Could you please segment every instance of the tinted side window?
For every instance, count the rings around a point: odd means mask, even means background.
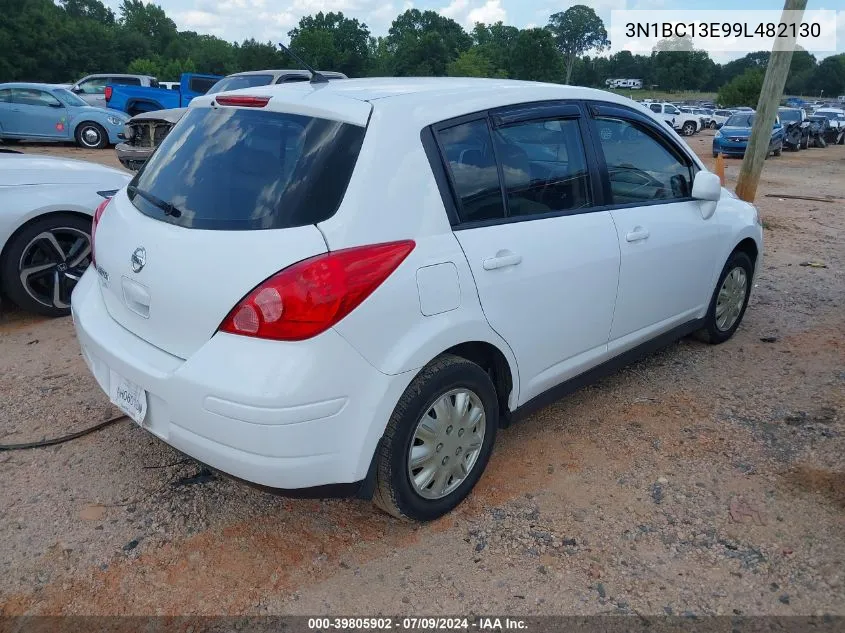
[[[104,93],[106,84],[108,83],[108,78],[103,77],[101,78],[96,78],[88,80],[78,85],[80,89],[84,94],[100,94]]]
[[[489,132],[486,120],[476,120],[442,130],[437,134],[449,166],[459,204],[459,214],[462,222],[470,222],[502,218],[505,216],[498,173]]]
[[[502,171],[506,190],[509,216],[520,216],[578,209],[590,206],[591,200],[586,161],[581,139],[578,121],[573,119],[549,119],[524,122],[500,128],[493,132],[497,155],[502,165]]]
[[[217,79],[197,77],[192,77],[189,81],[189,89],[193,92],[204,94],[217,82]],[[180,89],[177,84],[173,89]]]
[[[304,82],[309,81],[309,77],[301,76],[297,76],[284,76],[280,77],[276,82],[280,84],[285,83]]]
[[[594,119],[608,171],[612,196],[612,204],[628,204],[647,201],[680,199],[689,197],[691,192],[692,172],[687,162],[654,137],[656,133],[636,123],[621,119],[603,117]]]
[[[138,78],[132,77],[114,77],[110,79],[109,83],[120,85],[129,85],[140,86],[142,81]]]
[[[23,105],[40,106],[46,107],[51,106],[59,106],[61,105],[57,98],[50,94],[42,90],[25,88],[14,88],[12,91],[12,102]]]
[[[661,113],[662,109],[662,107],[658,104],[652,104],[649,106],[652,111],[656,113]]]

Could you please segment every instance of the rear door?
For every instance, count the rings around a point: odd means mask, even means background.
[[[342,200],[365,133],[365,126],[256,108],[217,107],[191,107],[125,191],[121,191],[106,208],[95,233],[95,255],[103,299],[111,316],[122,326],[148,342],[180,358],[188,358],[211,338],[226,315],[249,291],[270,276],[296,262],[327,251],[326,244],[315,223],[333,215]]]
[[[577,104],[536,104],[492,112],[441,124],[435,128],[440,150],[448,169],[457,207],[455,234],[471,267],[484,313],[491,326],[506,340],[516,356],[520,374],[519,403],[523,403],[553,386],[600,362],[605,356],[616,294],[620,255],[610,212],[595,210],[594,177],[584,148],[582,111]]]
[[[691,319],[704,308],[711,295],[711,285],[715,264],[714,254],[720,252],[720,226],[714,215],[708,220],[703,219],[699,202],[691,198],[693,178],[698,169],[668,132],[643,115],[619,106],[595,103],[590,106],[593,134],[602,166],[605,202],[613,217],[621,253],[619,290],[610,338],[610,350],[627,347]]]

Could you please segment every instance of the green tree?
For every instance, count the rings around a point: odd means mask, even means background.
[[[233,52],[236,68],[240,71],[271,69],[282,65],[282,61],[284,57],[276,45],[271,42],[260,43],[253,39],[246,39],[239,45],[235,43]]]
[[[822,60],[814,72],[812,84],[814,93],[823,91],[824,95],[831,97],[845,94],[845,53],[827,57]]]
[[[482,23],[476,23],[471,34],[473,41],[473,48],[477,48],[483,56],[492,63],[496,76],[511,76],[511,55],[513,47],[519,34],[519,29],[515,27],[504,25],[501,21],[491,25],[486,25]]]
[[[341,12],[319,13],[315,15],[303,17],[296,28],[289,32],[290,47],[307,62],[318,69],[340,71],[351,77],[357,77],[365,74],[368,66],[370,53],[369,44],[370,34],[367,25],[355,19],[345,17]]]
[[[547,28],[553,35],[558,49],[565,59],[566,69],[565,82],[569,83],[576,58],[591,50],[601,51],[610,45],[604,23],[591,7],[583,5],[573,5],[565,11],[556,13],[550,16]]]
[[[163,51],[178,34],[175,22],[167,16],[164,10],[158,5],[145,3],[141,0],[122,0],[120,8],[121,24],[128,31],[134,31],[149,39],[156,51]]]
[[[445,76],[447,64],[472,46],[472,39],[457,22],[430,10],[422,12],[416,9],[409,9],[397,17],[393,22],[385,39],[385,51],[390,57],[389,65],[392,74],[399,76]]]
[[[447,75],[455,77],[491,77],[506,78],[508,75],[504,69],[496,69],[493,63],[483,52],[480,48],[476,46],[462,53],[458,58],[447,65]]]
[[[722,87],[718,93],[718,102],[724,106],[747,106],[756,107],[762,87],[764,75],[764,71],[759,68],[749,68],[742,74],[736,77]]]
[[[535,81],[554,82],[560,81],[563,73],[563,60],[555,45],[554,39],[550,31],[540,28],[522,29],[515,41],[511,58],[512,77],[516,79]]]
[[[112,10],[104,5],[100,0],[59,0],[59,3],[68,15],[73,18],[88,18],[99,22],[105,25],[111,25],[115,23],[115,16]]]

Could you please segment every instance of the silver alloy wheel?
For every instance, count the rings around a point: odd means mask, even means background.
[[[66,310],[70,305],[71,292],[89,264],[91,253],[90,235],[74,227],[56,227],[36,235],[23,249],[18,268],[20,281],[25,291],[32,299],[45,306]]]
[[[736,322],[743,308],[748,288],[748,278],[744,268],[737,266],[731,270],[725,278],[719,291],[715,311],[716,327],[723,332],[730,330]]]
[[[90,125],[83,128],[80,133],[80,137],[84,146],[91,148],[95,148],[101,143],[101,132],[94,126]]]
[[[419,420],[412,439],[408,457],[408,475],[414,491],[426,499],[441,499],[456,490],[467,477],[477,463],[484,440],[486,424],[486,413],[478,395],[466,388],[452,389],[440,396]]]

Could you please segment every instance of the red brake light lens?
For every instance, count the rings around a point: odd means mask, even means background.
[[[112,86],[110,85],[106,85],[104,93],[106,101],[108,101],[112,98],[113,90]]]
[[[216,98],[216,104],[230,106],[253,107],[265,107],[268,103],[271,97],[236,95],[229,96],[221,96]]]
[[[415,247],[415,242],[408,240],[344,249],[316,256],[297,263],[277,273],[259,285],[231,310],[218,329],[223,332],[267,339],[293,341],[308,339],[332,327],[358,306],[387,279]]]
[[[91,239],[91,262],[96,265],[95,252],[95,237],[97,226],[106,208],[112,199],[108,198],[99,204],[94,213],[92,222]]]

